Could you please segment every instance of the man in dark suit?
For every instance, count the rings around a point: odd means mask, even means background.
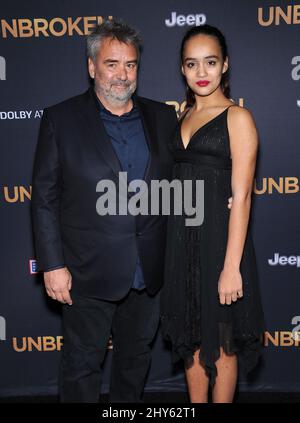
[[[170,179],[172,161],[167,145],[177,121],[173,107],[135,95],[140,46],[140,40],[135,30],[120,22],[108,21],[100,25],[88,36],[87,45],[89,73],[95,84],[87,92],[44,110],[37,147],[33,172],[32,211],[38,270],[43,271],[46,290],[50,297],[64,304],[62,324],[64,341],[59,380],[61,402],[98,402],[100,389],[101,369],[111,331],[113,336],[113,353],[110,390],[110,401],[140,402],[150,363],[150,347],[158,327],[159,319],[159,293],[163,280],[166,221],[163,215],[99,215],[95,209],[99,194],[95,189],[100,180],[111,180],[119,188],[119,172],[127,172],[128,182],[143,179],[148,185],[153,180]]]

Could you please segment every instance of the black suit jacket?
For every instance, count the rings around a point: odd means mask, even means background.
[[[109,300],[118,300],[125,296],[132,285],[138,250],[140,258],[146,286],[149,294],[155,294],[162,285],[165,248],[166,226],[166,217],[149,215],[99,216],[96,211],[96,202],[101,194],[96,192],[96,184],[103,179],[113,180],[118,187],[119,173],[122,169],[100,117],[91,88],[85,93],[45,109],[42,119],[34,164],[32,186],[32,215],[38,270],[42,271],[64,264],[70,271],[73,283],[72,291],[88,296]],[[136,96],[136,102],[139,109],[150,153],[150,157],[144,179],[149,185],[151,180],[171,179],[172,158],[167,146],[177,121],[174,107]]]

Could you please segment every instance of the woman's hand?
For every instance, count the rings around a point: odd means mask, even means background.
[[[243,296],[243,284],[241,275],[239,270],[226,269],[224,268],[220,275],[218,284],[219,300],[222,305],[226,304],[229,305],[233,302],[235,302]]]

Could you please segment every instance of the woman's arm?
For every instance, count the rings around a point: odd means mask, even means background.
[[[229,304],[243,295],[243,291],[242,280],[240,272],[240,264],[242,257],[248,226],[255,169],[258,144],[258,139],[256,127],[251,114],[248,110],[238,107],[232,107],[228,112],[228,127],[232,160],[232,176],[231,181],[233,202],[230,214],[229,223],[228,239],[224,265],[219,281],[219,288],[220,304]]]

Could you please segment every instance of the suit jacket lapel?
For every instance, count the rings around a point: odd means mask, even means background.
[[[91,137],[97,149],[100,153],[102,157],[112,169],[114,173],[118,176],[122,169],[121,165],[113,147],[110,139],[106,132],[106,131],[96,104],[96,100],[92,91],[90,91],[94,89],[91,87],[85,94],[85,98],[84,107],[80,110],[85,119],[87,125],[86,130],[87,136],[91,131]]]
[[[112,169],[117,177],[122,170],[122,167],[116,153],[108,136],[98,110],[92,87],[85,93],[85,99],[83,107],[80,108],[81,114],[83,115],[86,122],[86,130],[87,136],[91,131],[91,139],[102,157]],[[149,159],[145,173],[144,179],[148,184],[151,180],[151,176],[153,167],[153,156],[158,154],[157,128],[155,114],[151,107],[142,98],[135,96],[135,101],[139,110],[149,150]]]

